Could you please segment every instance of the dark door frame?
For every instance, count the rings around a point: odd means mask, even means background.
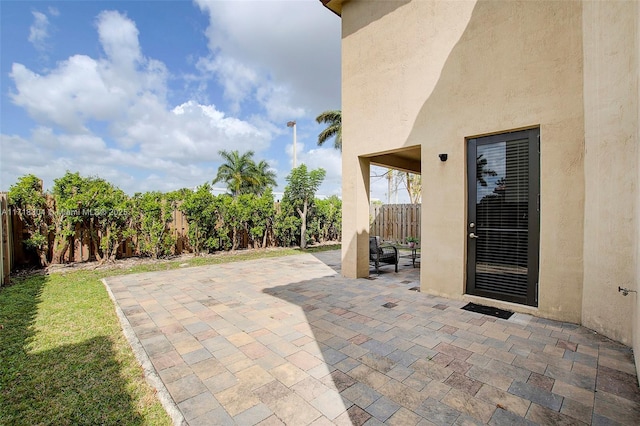
[[[536,127],[530,129],[503,133],[489,136],[467,139],[467,193],[468,197],[466,235],[467,255],[466,293],[474,295],[532,306],[538,306],[539,253],[540,241],[540,128]],[[476,222],[477,186],[476,180],[477,154],[477,146],[515,139],[528,139],[529,158],[528,203],[527,289],[526,297],[520,297],[477,289],[475,284],[476,270],[476,240],[469,236],[476,230],[471,224]]]

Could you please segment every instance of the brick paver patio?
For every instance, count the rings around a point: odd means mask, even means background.
[[[139,340],[147,356],[179,410],[177,417],[192,425],[238,424],[243,425],[345,425],[518,424],[640,424],[640,394],[631,350],[580,326],[516,314],[507,321],[459,309],[465,303],[426,295],[409,289],[419,285],[419,269],[413,269],[405,258],[397,275],[389,265],[371,279],[346,279],[339,275],[339,252],[320,253],[108,278],[107,284],[125,317],[125,329],[131,327],[130,339]]]

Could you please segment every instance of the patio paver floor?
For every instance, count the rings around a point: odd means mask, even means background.
[[[339,273],[340,252],[336,251],[107,278],[106,282],[140,344],[188,425],[240,424],[337,425],[523,424],[640,424],[640,394],[631,350],[580,326],[515,313],[508,321],[461,310],[464,303],[408,290],[419,285],[419,271],[402,259],[400,272],[395,274],[392,267],[383,267],[379,276],[372,272],[371,279],[345,279]]]

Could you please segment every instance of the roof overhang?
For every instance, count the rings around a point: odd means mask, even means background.
[[[330,10],[336,14],[336,15],[341,16],[342,6],[344,0],[320,0],[323,5]]]
[[[406,172],[421,174],[421,146],[415,146],[391,151],[372,154],[363,156],[363,157],[368,158],[371,164],[383,167],[391,168]]]

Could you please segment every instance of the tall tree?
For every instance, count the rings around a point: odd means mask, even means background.
[[[487,158],[483,158],[485,154],[482,154],[477,157],[476,162],[477,167],[476,170],[476,181],[482,186],[487,188],[488,184],[484,177],[489,176],[493,177],[497,176],[497,172],[492,169],[488,167],[488,162]]]
[[[13,212],[19,216],[23,224],[24,228],[28,233],[28,238],[22,241],[26,248],[34,250],[38,256],[41,266],[49,266],[48,256],[49,248],[49,234],[51,230],[50,221],[50,214],[51,209],[46,196],[43,192],[41,180],[33,174],[29,174],[19,178],[17,182],[9,188],[8,196],[8,200]]]
[[[291,203],[301,219],[300,232],[300,248],[306,248],[306,224],[309,208],[313,202],[316,192],[324,179],[326,174],[325,170],[321,168],[313,170],[309,172],[305,164],[303,164],[298,167],[293,169],[290,174],[286,179],[288,183],[283,198],[283,202]]]
[[[205,244],[209,235],[213,235],[213,231],[215,224],[215,215],[210,209],[214,204],[215,198],[211,191],[211,187],[207,182],[199,187],[194,191],[189,191],[185,194],[183,203],[180,204],[180,209],[188,218],[188,234],[189,242],[196,256],[200,255],[201,251],[206,248]]]
[[[93,254],[100,263],[115,261],[117,250],[130,234],[129,197],[121,190],[100,177],[83,177],[78,172],[74,173],[67,171],[64,176],[54,180],[53,195],[55,203],[55,208],[50,214],[55,230],[52,263],[61,263],[65,261],[67,251],[76,237],[77,224],[89,232],[90,243],[93,248]]]
[[[92,209],[94,201],[99,192],[99,188],[94,184],[95,179],[82,177],[78,172],[73,173],[68,170],[63,177],[54,179],[53,196],[55,203],[55,208],[51,214],[52,219],[55,230],[55,235],[53,247],[52,264],[63,263],[67,252],[74,239],[76,223],[92,224],[90,215],[85,215],[82,211]],[[99,240],[96,231],[91,227],[91,238],[92,242]]]
[[[172,220],[172,214],[176,206],[174,197],[155,191],[156,192],[136,193],[132,199],[132,227],[137,234],[137,240],[141,254],[152,256],[155,259],[170,254],[176,243],[175,239],[171,234],[169,230],[169,224]]]
[[[325,199],[315,199],[314,203],[315,205],[311,216],[308,222],[308,227],[311,231],[312,236],[315,240],[320,242],[329,241],[338,241],[341,233],[342,201],[335,194]]]
[[[230,193],[235,197],[247,191],[247,189],[255,186],[258,182],[255,171],[255,164],[253,160],[254,151],[248,151],[241,155],[238,151],[229,151],[222,150],[218,152],[225,161],[219,168],[216,176],[212,183],[215,184],[222,181],[225,182]]]
[[[253,185],[247,185],[246,192],[260,195],[264,194],[267,189],[277,185],[276,179],[277,175],[276,174],[265,160],[262,160],[253,165]]]
[[[318,145],[321,146],[328,140],[335,137],[334,142],[334,148],[342,151],[342,137],[341,114],[341,110],[328,110],[330,111],[325,111],[316,117],[316,121],[320,124],[327,124],[327,126],[318,136]]]
[[[409,197],[412,204],[421,204],[421,192],[422,188],[421,175],[405,172],[406,180],[406,186]]]
[[[115,262],[118,249],[128,238],[134,236],[136,232],[131,228],[132,223],[131,212],[132,211],[130,199],[123,191],[112,184],[100,178],[93,179],[92,185],[97,191],[97,195],[92,206],[93,210],[90,213],[90,227],[93,235],[97,228],[100,232],[100,250],[95,249],[96,256],[100,263],[109,262]],[[96,245],[96,239],[92,238],[92,239]]]
[[[274,198],[271,189],[267,188],[264,193],[259,196],[254,198],[251,208],[252,222],[249,231],[249,235],[253,242],[254,247],[256,246],[266,248],[268,243],[269,232],[272,227],[275,214]]]
[[[238,151],[229,151],[219,151],[219,153],[225,161],[219,168],[216,177],[213,181],[213,184],[222,181],[226,183],[229,191],[235,198],[243,194],[251,194],[262,195],[267,189],[276,185],[276,173],[272,170],[267,162],[262,160],[256,164],[253,159],[254,151],[249,151],[241,155]]]

